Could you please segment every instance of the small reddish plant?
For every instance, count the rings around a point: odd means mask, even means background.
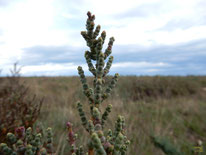
[[[38,133],[33,132],[32,128],[30,126],[26,131],[24,127],[19,127],[15,129],[15,133],[14,134],[9,132],[6,137],[6,143],[1,143],[0,146],[0,154],[3,155],[52,155],[54,151],[53,146],[53,140],[52,136],[53,136],[51,128],[48,128],[46,132],[47,132],[46,137],[43,137],[42,134],[37,132]]]
[[[2,79],[0,85],[1,85],[0,92],[0,142],[4,142],[8,131],[14,133],[16,127],[23,126],[26,128],[31,127],[33,127],[33,125],[36,121],[40,113],[40,111],[43,101],[43,99],[40,100],[36,99],[36,95],[32,96],[30,92],[29,93],[29,88],[25,86],[25,85],[21,80],[20,73],[20,69],[18,68],[16,63],[14,64],[14,68],[15,69],[11,70],[12,76]]]

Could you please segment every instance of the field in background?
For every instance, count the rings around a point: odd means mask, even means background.
[[[126,133],[131,141],[129,152],[130,155],[142,154],[140,155],[156,154],[160,155],[164,153],[153,145],[150,139],[150,135],[153,134],[167,139],[183,152],[189,155],[194,146],[196,146],[198,140],[202,140],[204,147],[206,143],[206,77],[202,76],[202,77],[191,76],[185,77],[163,77],[159,76],[151,77],[143,77],[128,76],[124,77],[120,77],[116,87],[110,97],[103,103],[102,108],[104,109],[110,102],[113,106],[112,111],[106,124],[106,128],[114,129],[114,124],[119,114],[125,116],[126,122]],[[79,140],[84,143],[86,143],[88,134],[86,133],[81,125],[80,118],[74,104],[78,101],[82,102],[84,107],[89,113],[89,106],[82,92],[82,87],[78,77],[30,77],[28,78],[23,78],[29,86],[33,93],[37,94],[38,97],[45,97],[38,123],[45,127],[52,127],[54,132],[54,139],[58,154],[66,154],[68,151],[68,143],[66,142],[67,132],[65,124],[68,121],[72,122],[74,126],[74,131],[79,134]],[[87,76],[88,81],[92,86],[92,78]],[[109,81],[110,77],[105,80]]]

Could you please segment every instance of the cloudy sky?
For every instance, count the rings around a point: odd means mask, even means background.
[[[84,58],[84,53],[88,48],[85,41],[80,34],[80,31],[84,31],[87,17],[86,12],[90,11],[96,15],[95,25],[100,24],[102,29],[106,31],[107,36],[103,52],[107,46],[108,41],[111,36],[114,36],[115,40],[113,48],[113,53],[114,59],[110,74],[111,75],[117,72],[121,75],[206,75],[206,0],[106,0],[102,1],[94,0],[0,0],[0,62],[1,76],[8,75],[10,69],[15,62],[18,62],[19,66],[23,66],[21,72],[23,76],[40,76],[77,75],[77,66],[82,65],[87,75],[91,75],[88,71],[86,62]]]

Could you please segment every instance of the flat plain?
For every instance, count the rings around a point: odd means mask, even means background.
[[[154,154],[161,155],[165,154],[160,149],[156,148],[151,140],[151,135],[155,135],[157,137],[163,138],[171,143],[179,150],[187,155],[194,154],[194,148],[200,141],[205,150],[206,140],[206,76],[188,76],[184,77],[170,76],[138,76],[120,76],[116,86],[111,95],[101,106],[102,112],[109,103],[113,105],[112,110],[105,127],[107,129],[109,128],[114,129],[114,125],[118,115],[125,116],[126,124],[125,132],[131,142],[128,154],[133,155],[139,154],[144,155]],[[89,104],[82,91],[82,87],[79,77],[74,76],[72,77],[25,77],[21,79],[29,86],[32,93],[37,95],[39,98],[44,97],[44,100],[40,115],[37,121],[37,124],[43,126],[44,128],[51,127],[53,128],[54,136],[54,144],[58,154],[68,154],[69,146],[66,139],[67,135],[66,122],[68,121],[72,122],[74,126],[73,129],[79,136],[78,142],[86,145],[88,133],[84,129],[81,124],[75,102],[80,101],[83,105],[87,116],[89,119]],[[88,82],[92,88],[93,77],[87,77]],[[112,78],[111,76],[106,78],[106,85]]]

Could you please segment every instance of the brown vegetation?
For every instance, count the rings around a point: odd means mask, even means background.
[[[153,77],[138,77],[132,76],[122,77],[120,76],[118,85],[110,97],[103,106],[105,109],[107,104],[113,104],[113,112],[108,119],[108,123],[104,124],[109,128],[113,126],[112,122],[116,121],[116,115],[120,113],[125,116],[127,127],[127,133],[128,137],[131,141],[131,146],[129,149],[129,154],[164,154],[154,146],[149,138],[151,134],[163,137],[166,137],[182,151],[187,154],[192,154],[191,151],[196,144],[198,140],[202,141],[204,146],[206,139],[206,120],[204,119],[206,116],[206,95],[202,88],[206,87],[206,77],[198,77],[194,76],[182,77],[161,77],[157,76]],[[51,126],[54,130],[54,140],[58,153],[62,155],[69,150],[65,139],[67,132],[65,128],[65,124],[68,120],[72,120],[74,123],[74,130],[81,134],[80,141],[86,144],[87,140],[86,133],[81,126],[79,119],[78,113],[74,104],[79,99],[83,105],[86,104],[86,98],[83,94],[80,82],[78,77],[32,77],[24,79],[33,92],[39,96],[46,96],[42,107],[42,111],[38,122],[47,127]],[[91,77],[87,77],[89,85],[93,83]],[[162,88],[162,95],[160,91],[156,91],[157,87]],[[146,87],[141,91],[142,86]],[[172,92],[176,89],[175,93]],[[165,87],[164,84],[168,84]],[[88,109],[84,111],[90,111]]]

